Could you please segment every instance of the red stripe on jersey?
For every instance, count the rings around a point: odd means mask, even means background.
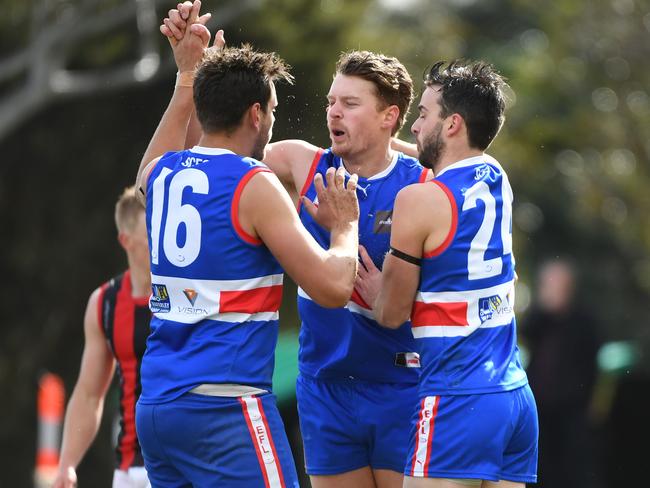
[[[422,172],[418,181],[419,183],[423,183],[426,182],[426,179],[428,175],[429,171],[426,167],[422,171]]]
[[[305,195],[312,183],[317,167],[318,163],[320,160],[324,151],[323,149],[319,148],[316,153],[312,161],[308,175],[302,188],[300,191],[297,209],[299,213],[303,202],[301,197]]]
[[[220,291],[219,310],[220,313],[236,312],[241,313],[276,312],[280,309],[282,298],[283,285],[272,285],[274,286],[256,288],[251,290],[235,291]]]
[[[427,303],[416,301],[413,306],[411,314],[412,327],[429,326],[468,326],[467,314],[468,306],[468,302],[439,302]]]
[[[429,258],[436,257],[443,253],[448,248],[456,234],[458,222],[458,211],[453,194],[446,185],[436,180],[429,180],[433,183],[439,186],[445,193],[449,200],[451,207],[451,223],[449,232],[443,243],[433,250],[428,252],[424,253],[424,258]]]
[[[248,409],[248,408],[244,399],[240,397],[238,400],[241,404],[244,416],[255,451],[261,470],[264,480],[265,488],[270,488],[270,481],[267,473],[266,468],[254,430],[253,426]]]
[[[132,298],[132,291],[130,273],[128,270],[123,276],[122,283],[116,300],[113,336],[114,353],[120,365],[123,383],[122,388],[121,408],[124,428],[117,449],[121,456],[120,469],[127,470],[131,465],[135,456],[134,447],[136,443],[135,414],[137,379],[137,361],[134,349],[135,310]]]
[[[247,233],[240,224],[238,211],[241,194],[245,186],[254,175],[261,172],[271,172],[270,169],[262,167],[255,167],[243,176],[236,188],[233,198],[231,208],[231,220],[235,231],[241,239],[250,244],[255,245],[261,245],[263,242],[259,239]]]
[[[424,477],[428,477],[428,470],[430,461],[432,446],[432,441],[434,434],[435,426],[435,422],[437,414],[440,396],[435,396],[434,404],[431,418],[429,420],[429,429],[427,446],[426,455],[426,459],[423,471],[424,473]]]
[[[370,310],[373,308],[372,307],[368,305],[365,301],[360,295],[356,289],[354,289],[350,299],[350,301],[357,304],[366,309]]]
[[[261,414],[263,423],[270,443],[272,452],[275,460],[281,486],[283,488],[286,486],[285,483],[280,460],[278,456],[277,451],[275,447],[272,434],[266,416],[262,403],[261,399],[255,398],[258,405],[258,408]]]

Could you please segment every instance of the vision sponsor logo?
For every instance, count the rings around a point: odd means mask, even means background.
[[[194,306],[197,298],[198,296],[198,292],[197,292],[193,289],[187,288],[183,290],[183,292],[185,296],[192,306]]]
[[[209,315],[207,310],[203,308],[185,307],[177,306],[176,308],[178,313],[184,314],[187,315],[198,315],[205,316]]]
[[[482,323],[493,318],[496,315],[503,315],[513,312],[508,301],[503,299],[498,295],[492,295],[492,296],[479,299],[479,317]]]
[[[170,312],[171,307],[170,302],[168,291],[165,284],[152,284],[152,294],[149,305],[150,309],[154,313],[166,313]]]
[[[208,161],[208,159],[203,159],[195,157],[190,156],[185,159],[181,164],[182,167],[189,168],[195,166]]]
[[[392,216],[393,210],[388,210],[386,211],[376,211],[375,218],[373,228],[373,233],[380,234],[387,233],[391,233],[392,220]]]

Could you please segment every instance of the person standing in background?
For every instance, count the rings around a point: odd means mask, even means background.
[[[522,323],[521,330],[522,338],[529,351],[530,359],[527,370],[530,383],[535,393],[539,411],[540,431],[539,463],[540,475],[538,486],[546,488],[577,488],[594,486],[595,450],[592,428],[589,417],[589,410],[597,374],[597,355],[600,344],[597,326],[593,316],[576,301],[577,273],[571,261],[560,259],[546,261],[540,268],[537,286],[536,301]]]
[[[136,197],[134,187],[128,187],[118,199],[115,210],[115,220],[118,231],[118,241],[126,253],[128,264],[128,269],[96,289],[89,298],[84,320],[85,345],[78,379],[66,411],[59,467],[53,488],[71,488],[77,485],[76,469],[92,442],[99,428],[106,394],[115,370],[118,374],[120,399],[120,428],[116,449],[116,465],[112,488],[148,488],[149,484],[135,427],[135,406],[141,391],[140,381],[140,364],[145,350],[151,316],[148,303],[151,288],[147,237],[144,210]]]

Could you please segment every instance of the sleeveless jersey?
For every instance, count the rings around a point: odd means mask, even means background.
[[[411,315],[413,335],[421,342],[422,375],[420,385],[420,395],[472,394],[511,390],[527,384],[527,379],[519,358],[514,310],[514,286],[515,276],[511,229],[512,211],[512,191],[506,174],[498,162],[489,156],[482,155],[457,162],[443,169],[430,184],[438,184],[446,193],[452,205],[452,227],[446,240],[439,248],[423,256],[420,285]]]
[[[116,449],[116,469],[124,470],[144,464],[135,426],[135,406],[141,391],[140,378],[140,366],[145,350],[151,315],[148,306],[148,297],[134,298],[132,294],[132,288],[129,270],[102,285],[98,302],[98,323],[116,360],[116,368],[119,384],[120,428]]]
[[[281,267],[263,243],[245,232],[238,222],[238,206],[241,192],[252,176],[261,171],[270,171],[265,165],[251,158],[245,158],[223,149],[196,147],[190,150],[163,155],[148,178],[146,215],[151,255],[152,291],[150,307],[153,314],[151,329],[143,362],[141,403],[158,403],[172,400],[201,384],[240,384],[270,390],[278,331],[278,313],[281,301],[283,274]]]
[[[371,309],[355,291],[350,301],[344,308],[332,309],[321,307],[309,298],[303,290],[298,289],[298,308],[302,323],[300,334],[299,363],[300,372],[311,377],[327,380],[348,379],[396,383],[417,383],[419,374],[419,360],[415,352],[417,347],[410,330],[410,324],[406,323],[397,330],[391,330],[380,326],[375,320]],[[359,178],[357,193],[360,208],[359,241],[367,250],[376,266],[381,269],[385,255],[389,249],[393,207],[395,198],[400,189],[410,184],[421,182],[426,178],[426,171],[416,160],[397,152],[389,167],[380,173],[369,178]],[[324,175],[329,167],[339,168],[343,161],[329,150],[319,151],[315,158],[307,180],[301,193],[314,201],[317,194],[312,180],[316,172]],[[307,229],[323,248],[328,248],[330,234],[316,223],[305,209],[300,208],[300,218]]]

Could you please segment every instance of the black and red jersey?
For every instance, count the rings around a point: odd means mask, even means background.
[[[133,297],[130,271],[126,270],[123,274],[113,278],[101,286],[98,308],[98,319],[100,327],[116,360],[116,367],[119,383],[120,409],[120,429],[116,449],[116,468],[126,470],[130,467],[144,465],[135,425],[135,406],[141,392],[140,375],[140,367],[149,333],[151,313],[149,309],[149,297]]]

